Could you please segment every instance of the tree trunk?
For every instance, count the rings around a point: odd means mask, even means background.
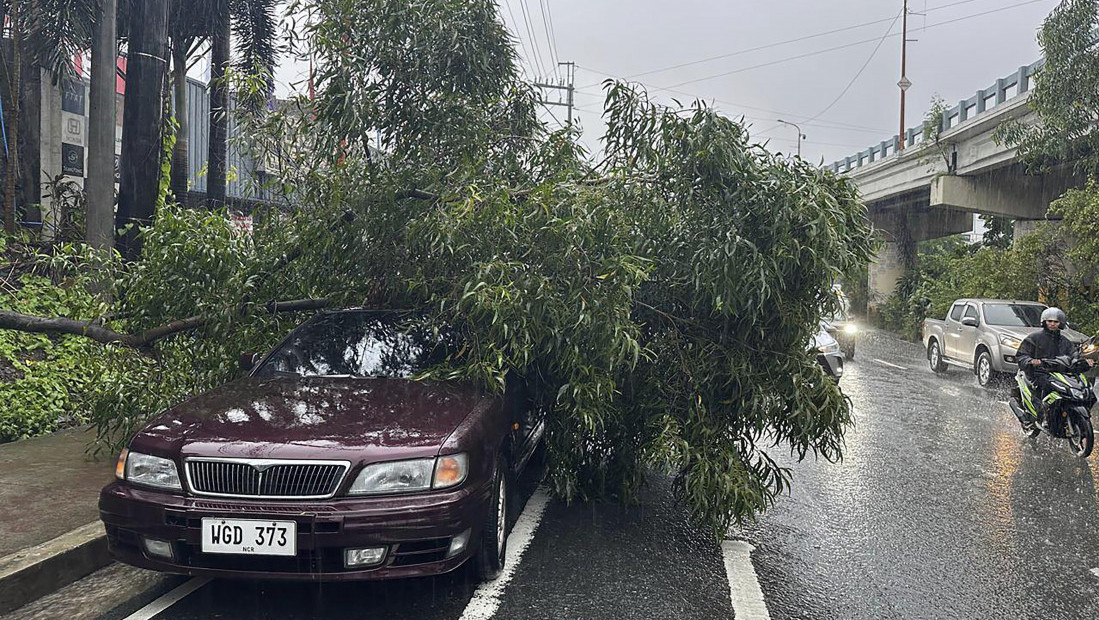
[[[163,92],[167,74],[167,18],[168,0],[143,0],[132,3],[129,22],[129,48],[124,109],[119,198],[116,226],[120,229],[129,225],[148,226],[153,220],[160,183],[164,117]],[[118,239],[120,253],[128,260],[136,260],[140,255],[140,237],[136,228],[130,226]]]
[[[24,25],[20,13],[20,3],[12,2],[9,16],[12,27],[12,63],[9,71],[11,87],[10,109],[4,111],[7,123],[8,155],[3,197],[4,205],[4,228],[10,235],[15,233],[15,224],[16,177],[20,173],[19,154],[19,142],[21,87],[20,73],[23,30]]]
[[[174,115],[178,126],[175,146],[173,151],[170,189],[177,201],[185,205],[189,204],[189,187],[190,151],[189,135],[190,103],[188,98],[187,77],[187,51],[185,42],[176,41],[172,54],[173,61]]]
[[[228,86],[225,82],[225,72],[229,62],[230,48],[230,22],[228,2],[221,0],[218,3],[218,16],[215,21],[215,31],[212,41],[210,91],[210,122],[207,185],[207,198],[210,206],[219,207],[225,205],[226,193],[228,121]]]
[[[114,185],[114,156],[116,124],[116,98],[115,94],[117,55],[116,21],[117,17],[117,0],[101,0],[99,17],[96,27],[92,49],[88,157],[88,177],[86,183],[86,227],[85,238],[88,244],[97,249],[108,250],[113,249],[114,237],[113,233],[115,196]]]

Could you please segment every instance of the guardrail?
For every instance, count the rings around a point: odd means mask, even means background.
[[[1045,59],[1041,59],[1030,65],[1021,67],[1014,73],[998,80],[988,88],[979,90],[971,97],[944,111],[941,122],[941,130],[945,131],[961,123],[977,116],[1008,100],[1023,95],[1029,91],[1032,79],[1045,65]],[[891,140],[885,140],[865,150],[837,161],[825,167],[835,172],[845,172],[888,157],[897,153],[897,148],[902,136],[894,135]],[[905,148],[913,146],[922,140],[927,121],[904,131]],[[1007,95],[1014,88],[1013,94]]]

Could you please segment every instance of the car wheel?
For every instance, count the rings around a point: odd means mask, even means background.
[[[986,350],[982,349],[978,355],[975,366],[975,371],[979,384],[983,387],[990,387],[994,380],[994,371],[992,370],[991,357],[990,353]]]
[[[488,581],[497,578],[504,567],[507,541],[507,522],[510,490],[506,473],[507,469],[505,462],[501,459],[497,464],[495,477],[493,498],[491,506],[482,527],[479,546],[476,557],[476,565],[477,577],[482,581]]]
[[[943,373],[946,369],[946,365],[943,360],[941,350],[938,342],[933,340],[928,346],[928,359],[931,370],[936,373]]]
[[[846,360],[852,360],[855,356],[855,345],[852,341],[847,347],[844,352]]]

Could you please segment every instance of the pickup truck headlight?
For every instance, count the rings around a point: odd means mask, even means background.
[[[120,458],[121,469],[126,481],[136,484],[165,489],[176,490],[182,490],[180,481],[175,463],[170,459],[145,454],[131,451],[124,451]]]
[[[363,495],[414,492],[453,487],[464,481],[468,474],[468,458],[464,453],[433,458],[387,462],[371,464],[364,468],[357,477],[347,493],[351,495]]]
[[[999,340],[1000,340],[1000,344],[1009,348],[1018,350],[1021,345],[1021,341],[1018,339],[1010,336],[1002,335]]]

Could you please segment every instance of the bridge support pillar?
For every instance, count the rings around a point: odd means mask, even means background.
[[[868,293],[867,310],[871,317],[876,316],[881,307],[894,292],[899,282],[903,277],[914,265],[916,250],[915,242],[909,239],[905,241],[887,241],[882,244],[877,254],[870,264],[868,270]]]

